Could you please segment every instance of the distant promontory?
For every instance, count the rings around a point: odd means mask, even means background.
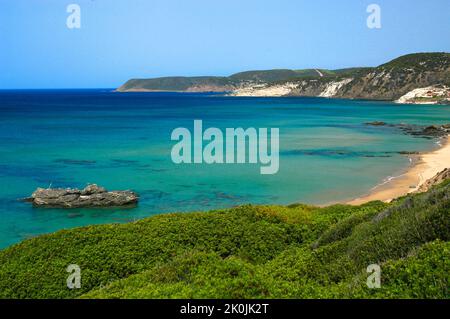
[[[240,72],[227,77],[206,76],[194,77],[169,77],[142,79],[131,79],[117,89],[118,92],[212,92],[225,93],[232,96],[310,96],[357,99],[390,100],[396,100],[400,103],[450,103],[450,53],[416,53],[402,56],[377,67],[359,67],[335,70],[317,69],[307,69],[299,70],[281,69]]]

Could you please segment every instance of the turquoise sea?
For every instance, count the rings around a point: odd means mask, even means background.
[[[409,136],[394,128],[368,126],[363,123],[376,120],[390,123],[437,124],[450,122],[450,106],[397,105],[389,102],[355,101],[314,98],[246,98],[199,94],[163,93],[116,93],[106,90],[66,90],[0,91],[0,248],[33,236],[66,228],[102,223],[125,222],[162,213],[223,208],[246,203],[259,204],[289,204],[295,202],[321,204],[354,198],[364,194],[388,177],[400,174],[409,164],[409,158],[397,152],[404,151],[426,151],[437,147],[437,141]],[[280,129],[280,169],[276,175],[260,175],[260,164],[217,164],[177,165],[171,162],[170,152],[174,143],[170,138],[173,129],[179,127],[192,128],[194,119],[202,119],[204,127],[232,128],[241,127],[274,127]],[[87,183],[96,183],[110,189],[132,189],[140,194],[140,203],[135,209],[57,209],[35,208],[17,199],[29,196],[37,187],[84,187]]]

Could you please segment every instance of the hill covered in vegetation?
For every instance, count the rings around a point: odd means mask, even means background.
[[[448,298],[450,267],[450,179],[424,193],[408,195],[391,203],[373,202],[359,206],[337,205],[321,208],[303,205],[279,206],[245,206],[209,212],[160,215],[127,224],[98,225],[61,231],[27,240],[0,251],[0,298]],[[66,285],[67,274],[66,269],[69,264],[78,264],[81,270],[81,289],[68,289]],[[365,269],[371,264],[379,264],[381,268],[381,289],[369,289],[366,284],[368,274]]]
[[[416,53],[400,57],[374,68],[370,67],[360,68],[362,67],[333,70],[319,69],[310,69],[296,70],[282,69],[240,72],[227,77],[170,77],[147,79],[131,79],[116,90],[120,92],[141,91],[221,92],[227,92],[232,95],[243,96],[318,96],[342,98],[353,98],[395,100],[415,89],[433,86],[450,86],[450,53]]]
[[[439,85],[450,86],[450,53],[422,53],[407,55],[400,57],[378,67],[359,77],[355,77],[350,83],[342,88],[336,95],[338,97],[348,97],[374,99],[393,100],[397,99],[402,96],[415,89]]]

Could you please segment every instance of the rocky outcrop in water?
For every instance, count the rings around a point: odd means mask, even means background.
[[[439,184],[445,180],[450,178],[450,168],[445,169],[426,181],[420,186],[416,192],[425,192],[429,190],[432,186]]]
[[[90,184],[82,190],[69,188],[65,189],[60,188],[54,189],[49,188],[47,189],[39,188],[33,193],[31,197],[25,200],[31,202],[36,206],[62,208],[100,207],[113,207],[129,205],[135,205],[138,201],[138,195],[131,191],[107,191],[106,189],[95,184]]]
[[[407,134],[419,137],[430,138],[437,138],[446,137],[450,132],[450,124],[436,125],[425,126],[409,124],[390,124],[380,121],[375,121],[373,122],[369,122],[364,124],[371,126],[382,126],[398,128],[406,134]]]

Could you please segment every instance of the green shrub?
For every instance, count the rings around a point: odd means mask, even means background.
[[[0,251],[0,298],[269,298],[448,298],[450,185],[448,181],[426,193],[404,197],[389,204],[374,202],[359,206],[337,205],[321,208],[304,205],[278,206],[246,206],[204,213],[172,214],[160,215],[132,223],[93,226],[61,231],[28,240]],[[368,289],[366,285],[366,267],[374,262],[382,266],[382,289]],[[81,289],[70,290],[66,286],[68,264],[78,264],[81,269]]]

